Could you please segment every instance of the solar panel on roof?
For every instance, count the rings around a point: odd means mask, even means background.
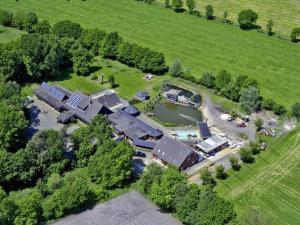
[[[62,101],[64,99],[65,95],[64,93],[57,89],[53,86],[50,85],[45,82],[42,82],[41,87],[43,90],[47,92],[47,94],[48,94],[60,101]]]
[[[70,97],[66,103],[71,106],[71,107],[76,108],[79,103],[81,99],[81,95],[78,93],[73,93]]]

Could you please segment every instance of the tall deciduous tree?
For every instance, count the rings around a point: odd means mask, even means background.
[[[239,23],[241,28],[244,29],[251,29],[255,27],[258,17],[257,13],[250,9],[248,9],[240,12],[238,16],[238,23]]]
[[[63,37],[72,38],[76,40],[77,39],[80,37],[82,31],[82,27],[77,23],[72,22],[68,20],[63,20],[65,21],[61,21],[55,24],[54,25],[52,30],[55,35],[59,37]]]
[[[261,106],[261,97],[257,88],[252,86],[248,87],[250,88],[242,89],[241,91],[240,102],[245,111],[252,112],[258,110]]]

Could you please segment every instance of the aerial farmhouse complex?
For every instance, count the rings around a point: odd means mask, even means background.
[[[185,170],[203,160],[208,156],[213,155],[224,148],[228,147],[228,140],[212,134],[206,122],[197,122],[198,131],[193,135],[188,134],[182,138],[187,140],[176,140],[180,137],[169,132],[164,128],[165,132],[158,128],[152,123],[149,124],[149,120],[145,121],[139,117],[140,113],[138,109],[120,97],[114,92],[110,90],[102,91],[89,96],[83,93],[77,92],[72,92],[61,86],[57,85],[53,85],[43,82],[35,92],[36,96],[42,101],[57,111],[60,115],[56,118],[58,123],[67,124],[77,119],[85,123],[90,123],[96,115],[101,115],[106,116],[112,127],[116,136],[120,139],[126,139],[133,145],[138,148],[151,150],[153,158],[161,162],[165,165],[169,164],[174,166],[181,170]],[[189,104],[189,98],[180,94],[184,91],[172,88],[164,93],[164,95],[168,101]],[[149,95],[146,91],[141,91],[136,94],[136,98],[142,101],[147,101]]]

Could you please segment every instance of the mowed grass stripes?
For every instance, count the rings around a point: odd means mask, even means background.
[[[46,0],[32,0],[12,1],[0,0],[1,8],[13,10],[35,11],[42,19],[46,19],[53,23],[65,19],[69,19],[90,28],[98,27],[107,31],[118,31],[125,39],[164,53],[170,65],[175,58],[181,58],[185,67],[191,67],[194,76],[200,77],[206,71],[218,71],[225,69],[235,75],[240,74],[248,75],[257,79],[261,86],[263,96],[270,97],[288,107],[300,99],[300,64],[300,47],[287,41],[271,38],[253,31],[248,32],[239,30],[237,27],[203,19],[185,14],[179,14],[161,7],[131,0],[116,0],[110,1],[104,0],[70,1],[54,0],[50,2]]]
[[[234,202],[236,208],[239,216],[240,216],[250,207],[256,208],[264,214],[271,218],[279,225],[296,225],[300,224],[300,156],[300,131],[299,129],[284,137],[280,138],[271,145],[270,149],[260,155],[256,158],[256,162],[252,165],[244,165],[240,172],[230,172],[230,177],[226,180],[218,184],[217,189],[220,194],[225,197]]]
[[[214,10],[214,15],[219,18],[223,18],[224,11],[228,11],[228,19],[232,21],[237,24],[238,15],[241,10],[248,9],[252,9],[258,13],[259,17],[257,22],[265,31],[268,20],[273,20],[274,24],[273,30],[277,33],[286,37],[289,37],[292,29],[295,27],[300,26],[300,1],[296,0],[250,0],[252,1],[246,0],[195,0],[197,9],[204,15],[205,11],[205,6],[209,4],[213,6]],[[158,0],[156,1],[163,4],[165,0]]]

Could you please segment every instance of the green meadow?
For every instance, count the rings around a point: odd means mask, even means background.
[[[286,136],[278,138],[272,143],[268,149],[256,157],[255,163],[243,165],[241,170],[237,172],[230,171],[229,176],[225,181],[218,182],[217,189],[220,195],[233,202],[238,213],[239,217],[251,207],[256,209],[269,218],[273,219],[276,225],[296,225],[300,224],[300,168],[300,132],[299,128]]]
[[[19,30],[13,28],[5,27],[4,27],[0,25],[0,43],[5,43],[18,39],[21,35],[25,33],[26,32],[23,32]]]
[[[273,20],[274,24],[273,30],[280,35],[284,35],[285,37],[289,38],[292,28],[300,26],[300,2],[297,0],[250,0],[252,1],[246,0],[196,0],[196,8],[205,16],[205,6],[209,4],[213,6],[214,10],[214,15],[222,19],[225,11],[229,12],[228,13],[228,19],[232,21],[237,24],[238,13],[242,10],[247,9],[251,9],[258,13],[259,17],[257,23],[259,25],[266,31],[266,25],[268,20]],[[164,0],[156,0],[160,3],[164,3]]]
[[[216,21],[208,21],[204,19],[186,14],[179,14],[156,5],[150,5],[132,0],[116,0],[110,1],[104,0],[68,1],[54,0],[50,2],[46,0],[35,0],[13,1],[0,0],[1,8],[12,10],[35,11],[43,19],[49,20],[52,24],[60,20],[67,19],[77,22],[86,28],[98,28],[108,31],[118,31],[125,39],[164,53],[167,59],[168,64],[172,63],[175,58],[180,58],[185,66],[191,68],[194,76],[200,77],[206,71],[212,71],[217,72],[225,68],[234,75],[243,74],[256,78],[260,83],[263,96],[270,97],[283,104],[289,106],[300,99],[300,90],[299,86],[300,80],[300,47],[287,41],[271,38],[253,31],[241,31],[237,27],[220,23]]]

